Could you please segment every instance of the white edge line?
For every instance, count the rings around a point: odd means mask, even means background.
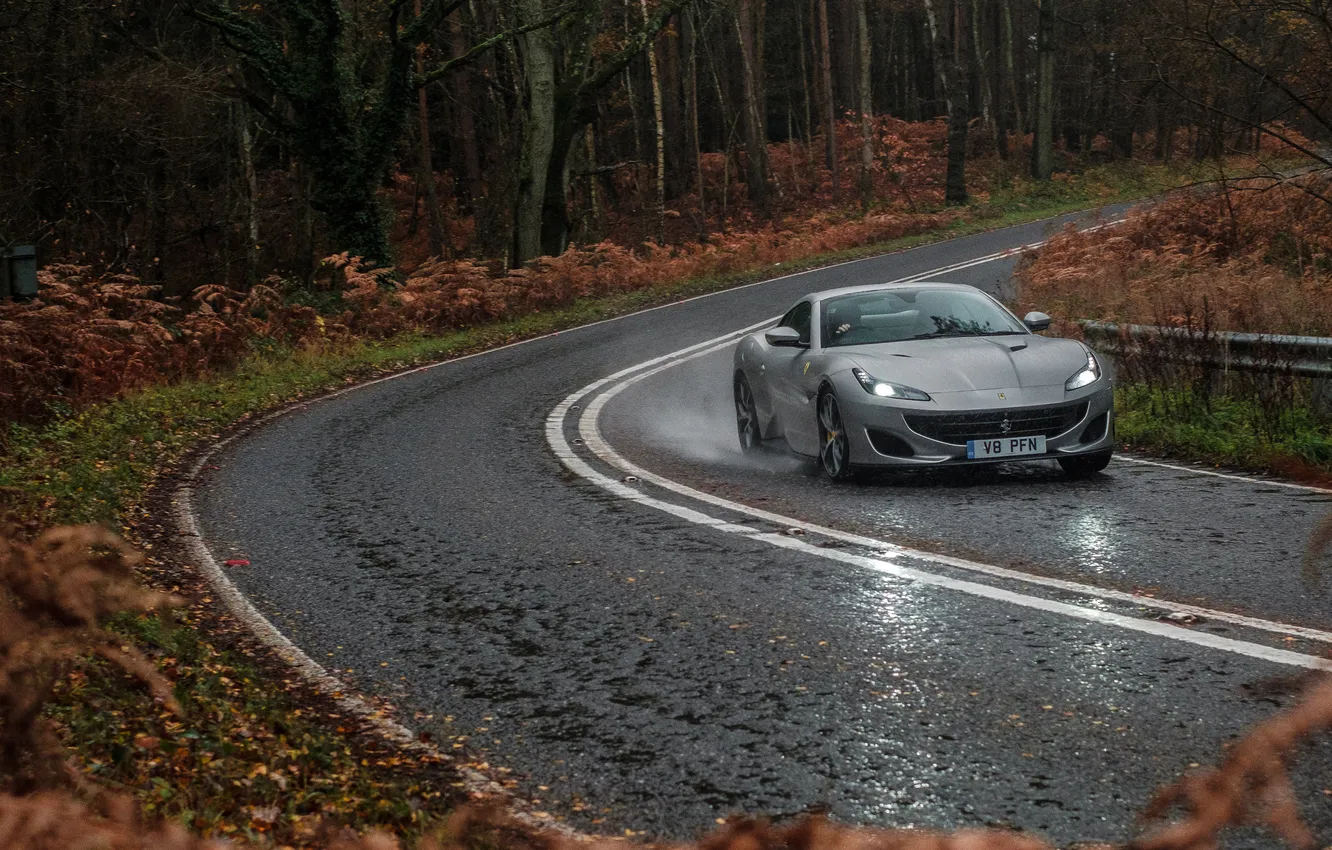
[[[206,449],[183,475],[183,482],[173,491],[172,508],[178,531],[183,538],[186,551],[232,616],[242,624],[249,634],[272,651],[342,712],[358,719],[381,737],[406,750],[438,758],[458,771],[467,792],[508,800],[509,814],[531,828],[561,833],[573,837],[584,837],[545,813],[538,814],[533,806],[478,770],[459,763],[456,757],[420,740],[413,731],[390,717],[379,707],[357,693],[302,650],[257,609],[225,573],[203,540],[192,505],[194,484],[205,465],[220,450],[257,427],[288,412],[288,408],[259,419]]]
[[[1131,456],[1119,455],[1117,459],[1132,463],[1175,470],[1196,475],[1209,476],[1229,480],[1239,481],[1256,485],[1269,486],[1325,494],[1332,494],[1332,489],[1277,480],[1197,468]]]
[[[686,497],[725,509],[789,527],[799,527],[823,536],[863,547],[991,576],[1163,611],[1188,613],[1204,618],[1277,634],[1293,636],[1316,642],[1332,643],[1332,632],[1272,621],[1195,605],[1133,594],[1062,579],[1047,577],[965,559],[918,550],[881,540],[795,519],[702,492],[637,466],[617,453],[604,438],[599,425],[600,412],[616,395],[639,381],[683,363],[727,347],[732,339],[749,331],[745,329],[728,336],[725,342],[715,342],[711,347],[649,369],[599,395],[587,408],[580,420],[580,435],[587,447],[609,464],[629,474]],[[1258,484],[1265,483],[1237,477],[1241,481]]]

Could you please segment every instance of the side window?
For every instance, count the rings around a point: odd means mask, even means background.
[[[800,335],[800,340],[807,345],[810,341],[810,335],[812,315],[812,306],[810,302],[804,301],[792,308],[780,321],[779,326],[794,328]]]

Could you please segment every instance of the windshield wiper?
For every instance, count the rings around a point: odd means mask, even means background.
[[[965,336],[973,336],[982,335],[977,332],[952,330],[954,331],[948,331],[934,332],[915,335],[910,339],[917,340],[943,338]]]
[[[989,332],[985,331],[953,330],[947,331],[934,332],[915,335],[909,339],[917,340],[956,337],[987,336],[1008,335],[1021,335],[1025,332],[1017,331],[993,331]]]

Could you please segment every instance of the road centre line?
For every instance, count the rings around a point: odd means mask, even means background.
[[[740,337],[772,323],[768,320],[619,371],[597,381],[568,396],[547,416],[547,440],[555,454],[571,471],[618,496],[724,532],[743,534],[781,547],[931,585],[946,587],[973,595],[1199,645],[1297,667],[1332,669],[1332,662],[1318,657],[1181,628],[1175,625],[1092,609],[895,564],[891,559],[903,557],[1140,607],[1185,613],[1258,630],[1332,644],[1332,633],[1195,606],[1140,596],[1059,579],[1043,577],[978,562],[910,549],[888,542],[812,524],[704,493],[643,469],[622,458],[605,440],[599,428],[599,415],[605,404],[625,389],[650,376],[725,348]],[[822,548],[785,536],[764,532],[716,518],[699,511],[657,499],[614,480],[590,467],[564,437],[564,422],[578,401],[612,384],[616,385],[593,399],[579,417],[579,433],[585,445],[603,461],[620,470],[689,499],[787,527],[797,526],[816,534],[888,554],[884,557],[871,557]],[[935,270],[910,277],[918,280],[943,272]],[[1230,476],[1249,483],[1266,484],[1259,480]],[[987,261],[1012,254],[996,254]]]
[[[580,416],[580,433],[586,446],[603,461],[629,474],[689,498],[766,521],[889,553],[888,557],[871,557],[817,546],[786,536],[719,519],[703,512],[657,499],[594,470],[564,439],[564,419],[584,393],[575,393],[555,408],[547,422],[547,438],[559,460],[573,472],[618,496],[722,532],[741,534],[766,543],[921,583],[951,589],[972,595],[1221,650],[1290,666],[1332,670],[1332,662],[1313,656],[1185,629],[1169,623],[1141,619],[1020,593],[977,582],[963,580],[894,563],[890,558],[904,557],[1070,591],[1085,595],[1162,610],[1190,612],[1207,618],[1323,642],[1332,642],[1331,633],[1186,605],[1181,605],[1056,579],[1049,579],[1003,568],[915,550],[882,541],[843,532],[743,505],[689,488],[642,469],[620,457],[600,435],[596,422],[605,403],[631,382],[625,382],[598,396]],[[730,345],[730,339],[723,345],[697,352],[689,360]],[[649,375],[686,361],[682,359],[653,369]]]

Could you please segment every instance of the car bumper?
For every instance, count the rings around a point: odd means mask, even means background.
[[[839,398],[851,445],[851,463],[861,466],[912,468],[945,465],[963,465],[1042,460],[1104,452],[1114,447],[1113,391],[1108,380],[1076,393],[1065,393],[1062,387],[942,394],[929,403],[897,402],[868,397]],[[1030,435],[1040,431],[1046,438],[1045,454],[969,459],[966,440]],[[999,431],[1003,419],[1010,420],[1011,431]]]

